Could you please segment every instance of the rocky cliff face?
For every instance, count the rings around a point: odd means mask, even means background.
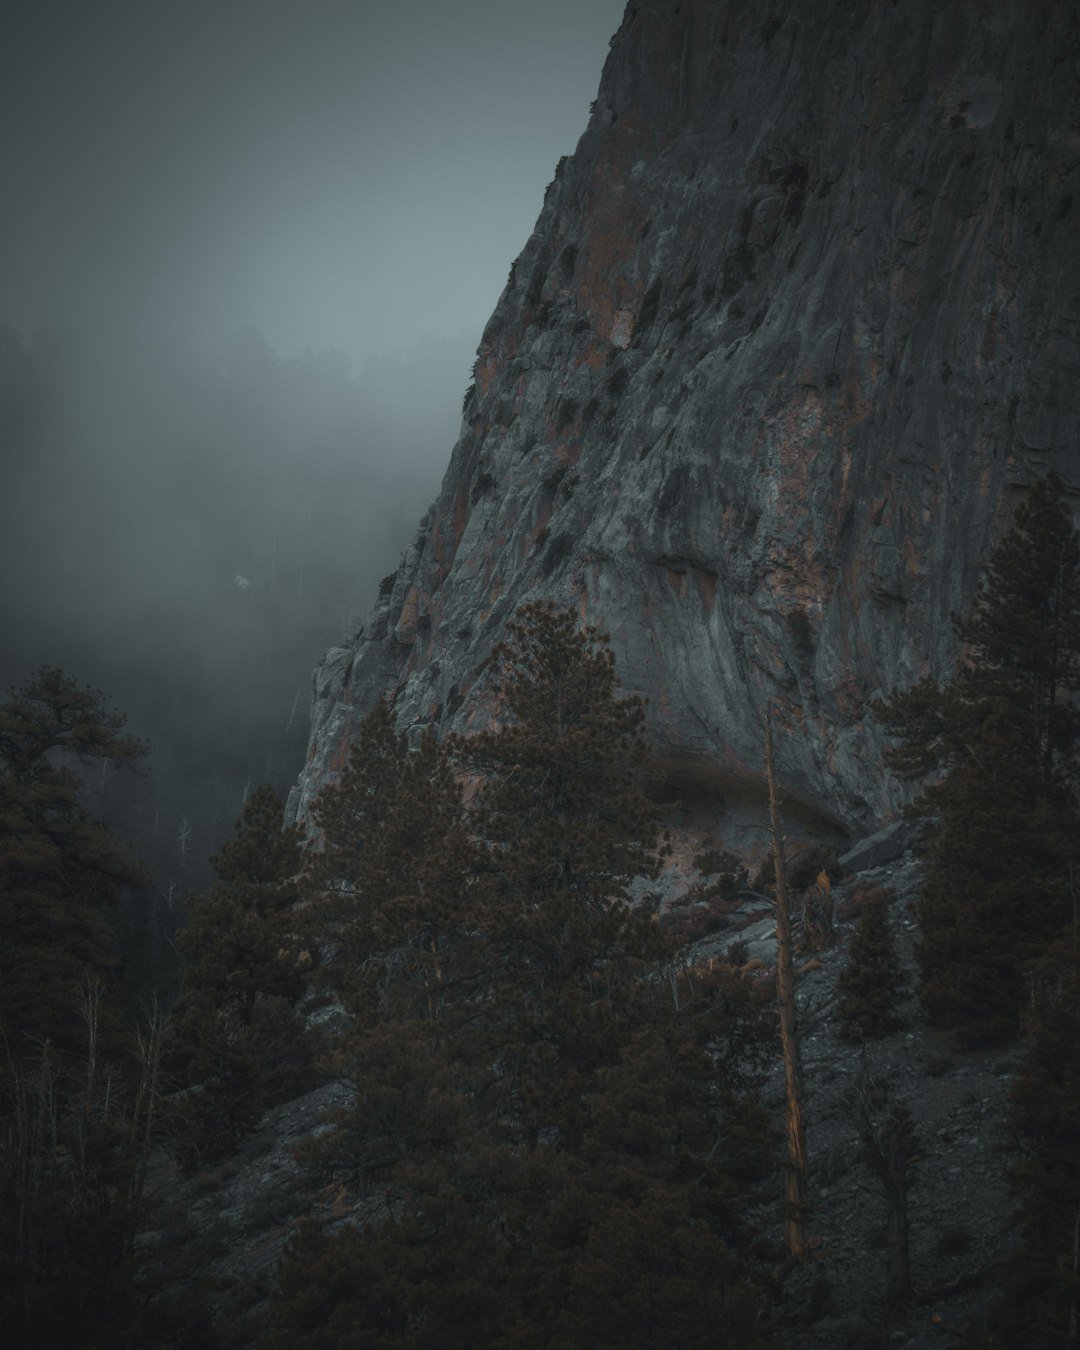
[[[291,806],[302,817],[319,786],[343,764],[355,724],[383,692],[394,692],[404,725],[476,726],[485,715],[482,664],[504,623],[523,600],[551,596],[611,632],[624,685],[647,696],[653,741],[685,809],[707,814],[761,794],[763,710],[773,705],[785,793],[822,821],[858,833],[895,809],[895,788],[883,774],[867,700],[930,671],[944,674],[956,654],[949,616],[969,603],[980,560],[1026,484],[1052,467],[1080,482],[1080,9],[1070,0],[962,0],[946,5],[869,0],[631,0],[608,59],[590,122],[574,155],[560,163],[534,231],[483,335],[460,434],[440,495],[362,629],[317,670],[310,756]]]

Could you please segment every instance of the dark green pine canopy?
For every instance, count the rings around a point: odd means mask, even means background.
[[[641,702],[620,692],[607,639],[551,605],[531,605],[521,610],[492,658],[495,721],[488,732],[442,745],[429,735],[411,752],[385,704],[368,715],[341,780],[322,794],[314,812],[325,846],[310,868],[305,913],[333,952],[327,968],[350,1018],[332,1051],[333,1071],[355,1087],[355,1099],[307,1149],[307,1164],[348,1189],[366,1216],[362,1226],[304,1226],[290,1247],[262,1332],[266,1346],[556,1347],[761,1346],[763,1249],[745,1216],[749,1198],[774,1165],[772,1133],[752,1089],[771,1026],[746,981],[676,970],[658,926],[628,902],[633,879],[655,877],[661,854],[656,812],[649,800]]]
[[[918,905],[920,998],[933,1025],[954,1029],[967,1044],[990,1043],[1015,1036],[1024,995],[1024,969],[1071,920],[1070,877],[1078,866],[1077,753],[1080,716],[1080,545],[1060,479],[1053,474],[1035,484],[1017,511],[1012,528],[992,552],[970,614],[956,623],[964,648],[954,676],[941,687],[928,678],[876,708],[896,742],[885,762],[905,776],[925,784],[909,812],[928,821],[931,833],[926,884]]]

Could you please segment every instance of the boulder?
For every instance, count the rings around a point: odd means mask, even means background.
[[[843,877],[884,866],[900,857],[917,843],[921,829],[917,823],[903,820],[893,822],[860,840],[837,860]]]

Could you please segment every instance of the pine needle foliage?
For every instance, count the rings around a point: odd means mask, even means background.
[[[211,891],[188,902],[188,922],[178,938],[181,949],[189,960],[180,997],[173,1011],[169,1040],[169,1065],[188,1090],[175,1101],[174,1114],[180,1157],[189,1168],[230,1152],[267,1107],[313,1085],[311,1048],[294,1006],[305,992],[310,963],[302,960],[292,912],[299,896],[299,876],[303,861],[303,831],[297,827],[282,827],[283,804],[268,784],[253,791],[231,838],[211,860],[216,879]]]
[[[104,825],[89,818],[80,803],[79,766],[103,759],[119,767],[137,766],[147,747],[123,732],[125,718],[108,706],[103,693],[80,685],[57,668],[44,667],[33,675],[0,706],[0,1041],[11,1055],[36,1057],[44,1040],[67,1050],[78,1047],[82,1038],[77,1010],[88,973],[107,982],[119,972],[119,955],[108,917],[124,890],[144,883],[145,873]]]
[[[407,737],[396,730],[392,707],[383,699],[361,724],[341,780],[321,791],[311,811],[321,841],[305,872],[304,893],[309,930],[331,943],[325,971],[329,983],[353,1013],[368,1012],[378,965],[396,959],[416,972],[421,984],[428,976],[440,981],[446,952],[472,924],[469,877],[475,869],[475,854],[465,823],[461,788],[444,747],[429,731],[411,751]]]
[[[657,810],[645,792],[650,770],[642,699],[621,693],[608,638],[550,602],[523,605],[491,655],[492,686],[500,725],[453,745],[460,766],[479,784],[472,808],[472,824],[483,844],[493,893],[491,939],[497,946],[502,998],[516,1009],[515,1067],[529,1130],[536,1134],[557,1117],[570,1138],[581,1129],[575,1111],[608,1041],[604,1023],[613,1008],[637,986],[647,965],[662,952],[659,931],[646,912],[630,903],[632,881],[657,877],[663,856]]]
[[[837,990],[839,995],[837,1009],[840,1035],[845,1040],[856,1042],[877,1038],[895,1029],[901,1024],[895,1007],[908,983],[899,961],[889,920],[887,891],[878,887],[865,900],[849,945],[848,960],[838,979]]]
[[[326,850],[313,867],[312,911],[328,921],[350,1022],[334,1049],[335,1070],[357,1089],[354,1101],[306,1151],[306,1161],[359,1205],[363,1226],[304,1226],[293,1240],[262,1334],[266,1346],[531,1346],[762,1345],[759,1251],[744,1214],[748,1196],[774,1165],[774,1140],[752,1089],[771,1028],[747,981],[669,969],[657,927],[628,903],[635,875],[655,875],[659,855],[656,816],[642,788],[646,767],[639,701],[620,696],[606,639],[550,606],[529,606],[520,612],[492,659],[501,725],[449,748],[425,738],[411,752],[386,706],[377,707],[361,727],[349,768],[315,808]],[[467,810],[457,782],[463,775],[476,791]]]
[[[1080,1065],[1075,1049],[1080,1041],[1080,946],[1074,933],[1052,946],[1028,973],[1028,1002],[1023,1021],[1023,1050],[1012,1094],[1009,1129],[1020,1153],[1010,1172],[1011,1189],[1019,1206],[1019,1240],[1008,1259],[1001,1282],[1002,1298],[992,1311],[989,1345],[1002,1350],[1021,1344],[1073,1347],[1080,1341]]]
[[[955,625],[965,648],[953,678],[941,688],[928,678],[874,709],[895,741],[885,763],[924,786],[908,813],[927,820],[931,830],[926,882],[918,905],[920,1000],[933,1025],[952,1029],[967,1046],[1004,1041],[1017,1035],[1025,966],[1058,934],[1069,917],[1066,880],[1077,837],[1077,751],[1080,726],[1080,544],[1059,478],[1052,474],[1035,485],[1017,511],[1012,528],[992,553],[970,614]]]
[[[338,782],[322,790],[312,810],[322,840],[305,873],[303,920],[311,947],[325,950],[321,977],[348,1020],[327,1054],[327,1070],[357,1089],[357,1106],[335,1116],[336,1129],[314,1151],[322,1167],[358,1186],[374,1183],[406,1157],[414,1161],[448,1145],[470,1087],[463,1077],[489,982],[489,957],[481,933],[479,855],[468,828],[461,787],[444,746],[429,732],[411,750],[407,736],[396,729],[391,705],[382,700],[361,723],[346,769]]]
[[[76,1345],[106,1350],[179,1344],[209,1346],[197,1300],[166,1294],[164,1263],[135,1244],[140,1226],[152,1227],[146,1183],[150,1152],[158,1137],[162,1019],[156,1009],[140,1028],[124,1028],[116,1007],[121,960],[109,917],[126,889],[144,885],[145,873],[104,825],[90,818],[80,803],[81,770],[102,761],[129,768],[139,765],[147,747],[124,732],[124,721],[100,692],[81,685],[54,667],[44,667],[13,691],[0,709],[0,1338],[6,1346],[58,1350]]]
[[[231,838],[211,860],[216,882],[211,892],[189,904],[188,922],[178,941],[182,951],[191,958],[185,973],[185,998],[195,998],[205,993],[228,1006],[230,1015],[245,1026],[253,1024],[257,1002],[261,996],[278,996],[294,1002],[304,990],[304,977],[290,939],[291,911],[299,896],[299,876],[303,861],[303,828],[283,826],[283,805],[274,788],[263,784],[250,795]]]
[[[608,638],[592,627],[580,627],[574,612],[542,601],[523,606],[490,657],[496,706],[502,725],[456,744],[462,764],[481,779],[481,790],[476,809],[479,830],[489,846],[506,894],[523,899],[556,891],[571,896],[586,910],[626,900],[631,879],[656,877],[661,861],[657,812],[645,793],[649,768],[643,700],[621,693]]]

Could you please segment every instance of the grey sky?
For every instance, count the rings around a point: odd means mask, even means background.
[[[284,792],[303,761],[309,674],[322,651],[362,617],[435,494],[460,424],[462,398],[481,331],[542,206],[545,185],[584,129],[624,0],[65,0],[15,0],[0,9],[0,689],[46,662],[104,689],[154,747],[151,782],[125,817],[128,836],[162,879],[191,884],[191,864],[175,852],[182,821],[203,861],[227,831],[249,784],[270,777]]]
[[[285,356],[310,348],[340,347],[359,363],[372,351],[412,347],[424,335],[479,334],[541,206],[544,186],[582,131],[624,0],[377,0],[32,0],[8,7],[0,36],[0,318],[27,333],[44,324],[91,333],[148,332],[171,343],[214,345],[243,325],[253,325]]]

